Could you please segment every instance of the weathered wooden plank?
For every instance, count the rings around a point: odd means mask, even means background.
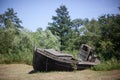
[[[45,49],[45,51],[51,54],[55,55],[59,57],[59,56],[63,57],[61,56],[68,57],[74,57],[72,55],[63,53],[52,49]]]

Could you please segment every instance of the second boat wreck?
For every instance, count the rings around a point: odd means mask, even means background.
[[[99,64],[100,62],[96,55],[94,54],[94,50],[92,48],[85,44],[82,44],[79,51],[78,58],[79,59],[75,59],[72,55],[63,53],[59,51],[57,51],[53,49],[44,49],[36,48],[34,52],[33,61],[33,67],[35,71],[49,71],[53,70],[57,71],[61,70],[60,71],[64,70],[68,71],[67,70],[69,71],[74,70],[79,70],[88,68],[95,65]]]

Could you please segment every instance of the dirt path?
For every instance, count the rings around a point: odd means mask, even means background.
[[[120,80],[120,70],[106,71],[98,71],[86,70],[71,72],[64,72],[66,71],[62,72],[58,71],[59,72],[42,72],[30,74],[28,73],[31,72],[33,70],[32,66],[27,65],[23,64],[0,64],[0,80]]]

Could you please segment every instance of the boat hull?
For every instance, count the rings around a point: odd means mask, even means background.
[[[79,61],[73,58],[72,56],[68,55],[60,54],[59,52],[51,50],[48,50],[36,49],[34,53],[33,60],[33,67],[35,71],[68,71],[77,70],[81,70],[92,67],[92,66],[97,65],[95,62],[83,61]]]
[[[33,62],[33,66],[34,70],[39,71],[70,71],[74,70],[73,65],[73,63],[68,63],[55,60],[41,54],[37,52],[34,53]]]

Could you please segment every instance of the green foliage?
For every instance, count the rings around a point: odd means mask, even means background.
[[[120,62],[119,61],[115,59],[110,59],[112,60],[102,62],[102,63],[91,68],[92,70],[99,71],[106,71],[116,69],[120,69]]]
[[[102,45],[98,48],[96,49],[100,50],[98,51],[102,53],[100,54],[104,59],[108,60],[112,58],[113,56],[114,58],[114,49],[113,51],[114,47],[113,49],[113,43],[110,41],[100,41],[99,44]]]
[[[8,9],[5,13],[0,15],[0,34],[1,32],[0,37],[1,35],[0,40],[0,54],[6,54],[11,53],[12,50],[14,46],[13,42],[15,37],[17,34],[19,30],[18,28],[21,28],[21,24],[20,26],[21,21],[19,19],[16,15],[16,14],[12,8],[10,9],[9,7]]]
[[[119,24],[120,20],[120,15],[103,15],[105,16],[101,16],[99,19],[99,23],[102,24],[100,26],[101,34],[100,32],[101,37],[101,41],[99,43],[99,48],[97,49],[99,53],[100,51],[102,55],[106,60],[112,59],[110,58],[114,57],[118,59],[119,61],[120,59],[120,52],[119,54],[120,50],[119,48],[120,46],[120,33],[119,35],[120,31],[120,22]]]
[[[8,27],[3,29],[1,27],[0,32],[1,33],[0,36],[1,36],[0,39],[0,53],[3,54],[10,53],[11,50],[13,46],[13,42],[15,35],[15,31],[13,27],[14,27],[14,26],[11,21],[10,19],[7,23],[6,27]],[[5,49],[5,50],[4,51],[4,49]]]
[[[19,32],[19,35],[14,35],[14,38],[13,38],[9,36],[8,39],[6,37],[4,38],[8,40],[5,40],[6,42],[2,44],[6,46],[0,46],[0,47],[4,47],[6,48],[2,48],[1,51],[1,52],[0,56],[1,54],[0,63],[18,63],[16,62],[20,63],[24,63],[31,64],[32,63],[33,47],[32,42],[31,42],[29,37],[26,33],[22,32]],[[11,45],[10,47],[10,41],[11,39],[12,44],[11,42],[12,46]],[[9,34],[10,36],[10,33]],[[10,37],[10,40],[9,39]]]
[[[6,54],[0,54],[0,64],[5,63],[3,64],[7,63],[5,64],[18,63],[25,63],[31,65],[32,63],[32,58],[33,54],[31,52],[27,53],[29,52],[24,53],[20,52],[21,53],[13,54],[12,53]]]
[[[60,49],[60,42],[58,40],[59,37],[58,36],[54,36],[51,32],[51,31],[47,29],[44,31],[40,29],[39,28],[36,32],[32,33],[33,39],[34,42],[35,40],[35,44],[38,46],[36,47],[49,49],[52,48],[58,50]]]
[[[7,24],[8,20],[12,20],[11,21],[14,25],[16,28],[17,29],[18,28],[22,28],[21,24],[19,24],[23,22],[17,17],[17,13],[13,11],[15,10],[12,8],[8,8],[7,11],[6,10],[4,14],[0,14],[0,27],[5,28],[7,27],[8,23]]]
[[[119,50],[120,44],[120,16],[119,14],[115,15],[111,14],[113,15],[107,14],[109,15],[104,15],[100,17],[96,20],[95,19],[89,20],[86,18],[87,19],[82,19],[78,18],[71,21],[70,19],[70,15],[69,17],[67,9],[65,6],[60,6],[60,8],[57,8],[56,12],[57,14],[57,16],[53,16],[53,23],[50,23],[48,28],[54,35],[58,35],[60,38],[61,46],[62,50],[65,50],[71,52],[78,50],[81,44],[87,44],[94,48],[95,48],[96,52],[100,57],[103,60],[109,60],[114,57],[115,58],[118,60],[120,60],[120,48]],[[66,25],[68,26],[65,26]]]
[[[59,6],[61,7],[56,9],[57,16],[53,16],[52,18],[53,22],[51,23],[49,23],[49,25],[48,29],[52,31],[51,32],[55,35],[59,36],[59,40],[61,45],[60,48],[60,50],[65,50],[67,47],[67,43],[65,42],[69,42],[67,40],[69,39],[68,34],[69,36],[69,32],[71,28],[70,26],[71,24],[69,13],[67,10],[67,9],[65,5],[61,5],[63,6]]]
[[[13,9],[8,9],[5,13],[0,15],[0,63],[17,63],[15,62],[24,63],[31,64],[32,60],[33,44],[31,40],[31,35],[30,37],[29,32],[23,29],[22,28],[20,24],[21,22],[17,16],[16,15],[16,14]]]

